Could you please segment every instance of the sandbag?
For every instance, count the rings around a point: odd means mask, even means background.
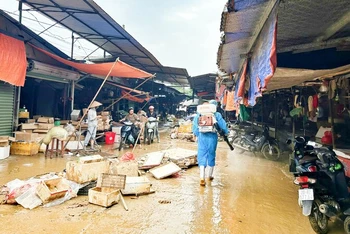
[[[51,142],[52,138],[56,138],[60,140],[67,140],[68,134],[67,130],[63,129],[65,128],[60,127],[56,126],[58,127],[53,127],[46,135],[41,142],[47,145]]]

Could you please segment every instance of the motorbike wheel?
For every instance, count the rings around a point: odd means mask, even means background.
[[[347,216],[344,222],[344,230],[346,234],[350,234],[350,216]]]
[[[148,140],[148,145],[152,144],[151,143],[151,133],[148,133],[148,138],[147,136]]]
[[[276,161],[280,158],[280,150],[278,146],[279,145],[273,144],[266,144],[262,147],[261,151],[264,157],[269,160]],[[271,150],[270,148],[271,145]]]
[[[324,234],[328,233],[328,218],[325,214],[321,213],[319,209],[320,201],[315,200],[313,204],[311,215],[309,217],[309,221],[312,228],[317,234]]]
[[[241,141],[242,141],[241,137],[238,137],[234,139],[232,143],[232,144],[241,145]],[[238,153],[243,153],[246,151],[238,147],[234,147],[236,148],[234,149],[238,151]]]

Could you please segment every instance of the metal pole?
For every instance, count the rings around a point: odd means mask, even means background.
[[[275,131],[274,138],[277,139],[277,133],[278,117],[278,110],[277,95],[277,91],[275,91]]]
[[[76,82],[72,81],[71,88],[71,111],[75,110],[74,109],[74,104],[75,90],[75,83]]]
[[[17,96],[16,105],[15,122],[14,120],[16,127],[16,129],[19,123],[19,118],[18,120],[19,115],[20,103],[21,92],[21,88],[19,85],[17,88],[17,94],[16,92]],[[19,1],[19,7],[18,5],[19,15],[19,23],[22,24],[22,3],[23,2]]]
[[[292,117],[292,136],[294,140],[295,138],[295,119],[296,118]],[[292,103],[292,107],[294,108],[294,100],[295,92],[293,88],[292,93],[292,101],[291,99]]]
[[[332,146],[334,150],[335,148],[335,142],[334,125],[334,118],[332,105],[333,103],[332,98],[330,94],[331,94],[331,89],[329,86],[328,90],[329,88],[329,96],[328,94],[329,102],[329,110],[331,121],[331,125],[332,141]]]
[[[71,51],[71,60],[73,60],[74,45],[74,34],[72,31],[72,37],[71,35],[72,40]]]

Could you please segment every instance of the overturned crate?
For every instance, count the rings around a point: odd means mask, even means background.
[[[45,180],[40,183],[37,188],[36,191],[37,194],[44,203],[63,197],[69,189],[69,184],[64,181],[63,178],[55,178],[53,179]]]
[[[102,206],[105,207],[109,207],[119,202],[119,201],[121,197],[120,190],[125,188],[126,175],[119,175],[103,173],[99,175],[97,182],[97,186],[94,188],[89,189],[88,195],[89,201],[89,203]]]

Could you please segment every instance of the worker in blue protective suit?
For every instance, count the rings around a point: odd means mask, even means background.
[[[217,132],[200,132],[199,123],[200,113],[197,113],[193,121],[192,129],[194,134],[197,138],[198,144],[198,151],[197,155],[198,163],[200,171],[200,185],[205,187],[205,172],[207,166],[208,168],[208,178],[210,181],[214,179],[213,174],[215,163],[216,151],[218,139],[218,135]],[[225,134],[228,134],[228,131],[226,123],[219,112],[215,112],[214,115],[219,127],[223,130]],[[217,106],[217,103],[214,99],[208,102],[216,106]],[[203,105],[208,104],[208,103],[203,103]]]

